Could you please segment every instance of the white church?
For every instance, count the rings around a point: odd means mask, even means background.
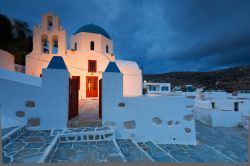
[[[70,39],[70,49],[67,49],[67,36],[65,31],[60,25],[58,16],[54,16],[51,12],[42,16],[42,25],[34,26],[33,43],[33,51],[26,56],[26,60],[25,73],[16,72],[14,68],[14,60],[13,56],[5,51],[0,51],[0,58],[5,59],[6,63],[0,63],[0,99],[1,127],[6,128],[17,126],[26,126],[28,130],[65,130],[76,127],[90,127],[97,122],[89,117],[89,112],[94,112],[92,109],[88,112],[83,112],[87,118],[82,121],[82,119],[77,119],[80,115],[78,102],[83,100],[94,101],[99,107],[97,115],[100,126],[104,126],[111,129],[116,138],[132,138],[136,141],[142,142],[151,140],[159,144],[164,143],[173,144],[196,144],[196,137],[195,122],[192,110],[187,107],[193,104],[193,100],[184,96],[176,95],[162,95],[150,96],[142,94],[142,72],[137,63],[130,61],[116,60],[113,50],[113,43],[109,34],[99,26],[92,24],[85,25],[77,30]],[[70,122],[77,122],[75,125]],[[86,103],[82,106],[87,107]]]
[[[86,99],[84,98],[97,99],[99,96],[99,89],[98,84],[100,79],[102,78],[102,74],[105,70],[109,62],[114,62],[118,65],[119,69],[123,75],[123,96],[138,96],[142,95],[142,72],[137,63],[132,61],[116,60],[113,50],[113,42],[109,34],[102,28],[94,24],[88,24],[81,27],[71,36],[70,43],[70,49],[67,49],[67,34],[60,24],[60,20],[58,16],[55,16],[50,12],[42,16],[42,24],[34,27],[33,34],[33,50],[30,54],[26,56],[26,74],[42,77],[42,69],[47,67],[53,56],[61,56],[66,64],[72,78],[79,80],[79,99]]]

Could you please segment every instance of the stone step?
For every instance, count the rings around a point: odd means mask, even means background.
[[[137,144],[133,139],[116,139],[116,142],[122,154],[128,163],[129,162],[153,162],[154,160],[143,150]]]
[[[171,155],[167,153],[161,148],[156,144],[150,141],[146,142],[138,142],[138,144],[152,159],[157,162],[177,162]]]
[[[78,162],[76,163],[85,162],[105,163],[107,162],[124,162],[123,158],[119,150],[115,144],[115,140],[104,140],[102,141],[88,141],[68,142],[59,142],[59,143],[54,153],[49,160],[49,163],[62,163],[68,162],[66,163]]]
[[[93,120],[89,121],[85,120],[71,120],[69,121],[68,122],[68,126],[69,128],[73,128],[88,127],[98,127],[102,126],[102,121],[100,120]]]
[[[23,126],[12,127],[8,129],[3,129],[4,131],[4,133],[2,137],[2,146],[4,147],[8,145],[10,143],[16,139],[22,134],[25,132],[26,126],[22,125]]]

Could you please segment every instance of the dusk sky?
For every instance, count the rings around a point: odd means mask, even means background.
[[[67,32],[68,42],[71,36],[77,29],[86,24],[93,23],[98,25],[105,29],[110,35],[114,44],[114,53],[118,59],[129,60],[134,60],[142,67],[145,73],[160,73],[176,71],[207,71],[220,69],[233,66],[244,65],[250,64],[250,0],[153,0],[60,0],[0,0],[0,13],[4,14],[11,18],[26,21],[32,30],[34,25],[41,23],[41,15],[50,11],[59,16],[61,20],[61,24]]]

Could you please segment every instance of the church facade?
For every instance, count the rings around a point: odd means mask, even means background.
[[[71,78],[75,78],[79,80],[79,99],[83,99],[87,98],[94,99],[99,97],[99,80],[102,79],[102,74],[105,70],[109,62],[115,62],[123,76],[123,96],[138,96],[142,95],[142,72],[137,63],[132,61],[117,60],[113,51],[113,42],[109,34],[104,29],[97,25],[93,24],[88,24],[81,27],[70,37],[70,49],[67,48],[67,34],[60,24],[60,20],[58,16],[56,16],[49,12],[49,13],[42,15],[42,24],[34,27],[33,34],[33,50],[30,54],[26,56],[26,74],[42,77],[42,69],[47,67],[53,56],[61,56],[65,62],[70,73]]]

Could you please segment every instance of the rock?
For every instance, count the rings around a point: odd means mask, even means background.
[[[173,122],[174,121],[170,120],[167,122],[168,126],[172,126]]]
[[[158,125],[162,124],[162,120],[158,117],[154,117],[152,120],[154,124],[155,123],[157,125]]]
[[[40,118],[30,118],[28,121],[28,127],[31,127],[40,126]]]
[[[186,115],[182,118],[187,121],[192,121],[194,116],[193,114],[189,114],[187,115]]]
[[[25,116],[25,112],[23,111],[17,111],[16,114],[17,117],[24,117]]]
[[[32,108],[35,107],[35,102],[33,101],[26,101],[26,105],[25,103],[26,107]]]
[[[180,121],[177,121],[176,120],[175,125],[179,125],[180,123]]]
[[[191,133],[191,129],[189,128],[185,128],[185,132],[187,133]]]
[[[129,129],[135,129],[136,127],[136,123],[133,119],[132,121],[125,121],[124,124],[124,128]]]
[[[121,102],[117,105],[120,107],[125,107],[125,103],[123,102]]]

